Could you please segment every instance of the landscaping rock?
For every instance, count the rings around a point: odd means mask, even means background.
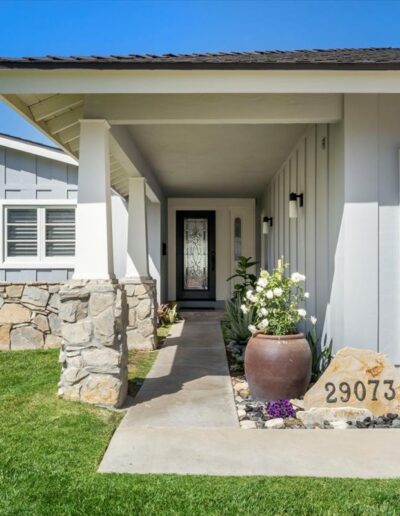
[[[307,410],[313,407],[345,407],[364,408],[370,410],[374,415],[378,416],[390,413],[400,414],[400,373],[384,354],[370,350],[351,348],[340,349],[327,369],[318,381],[306,394],[304,398],[304,408]],[[344,384],[348,385],[350,394],[347,398],[338,387]]]
[[[298,411],[297,416],[307,428],[312,428],[316,426],[323,427],[326,421],[330,423],[340,421],[344,422],[351,421],[351,422],[362,421],[367,417],[372,417],[372,413],[368,409],[348,407],[330,408],[312,408],[306,411]]]
[[[268,429],[281,429],[285,428],[285,423],[283,418],[276,418],[268,420],[264,423],[264,427]]]
[[[241,421],[240,420],[240,425],[242,429],[256,429],[257,427],[257,425],[255,421],[245,420]]]
[[[335,429],[348,429],[352,427],[346,422],[344,421],[331,421],[333,422],[329,423],[332,428]]]

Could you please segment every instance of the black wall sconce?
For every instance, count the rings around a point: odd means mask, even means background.
[[[269,232],[269,227],[272,227],[273,225],[273,217],[265,217],[267,216],[263,217],[262,231],[264,235],[267,235]]]
[[[303,193],[299,194],[295,193],[296,192],[291,192],[289,195],[289,218],[293,219],[298,217],[298,206],[303,207],[304,199]]]

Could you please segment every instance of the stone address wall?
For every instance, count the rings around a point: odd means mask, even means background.
[[[60,284],[56,283],[40,282],[0,282],[0,351],[13,350],[58,348],[61,344],[61,321],[59,317],[59,296]]]

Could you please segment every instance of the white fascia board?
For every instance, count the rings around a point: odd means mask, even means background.
[[[5,206],[23,206],[21,207],[30,206],[43,206],[47,207],[56,206],[75,206],[79,202],[75,199],[0,199],[0,207]]]
[[[75,93],[85,94],[98,93],[400,93],[400,70],[379,71],[341,70],[12,70],[2,69],[0,73],[0,94],[32,94],[45,92],[50,94]]]
[[[61,151],[54,150],[32,143],[16,140],[12,138],[8,138],[4,136],[0,136],[0,145],[5,147],[35,155],[76,166],[78,166],[78,161],[70,156],[66,154]]]

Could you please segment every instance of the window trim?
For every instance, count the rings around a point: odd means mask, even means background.
[[[45,251],[46,242],[45,237],[45,218],[46,208],[55,209],[76,208],[77,203],[76,200],[57,200],[44,203],[43,201],[31,200],[2,200],[0,203],[0,220],[2,229],[1,234],[2,238],[1,253],[1,268],[75,268],[75,256],[59,256],[45,257]],[[26,209],[33,208],[38,209],[38,237],[37,241],[38,245],[38,256],[14,257],[7,256],[7,208],[13,208]]]

